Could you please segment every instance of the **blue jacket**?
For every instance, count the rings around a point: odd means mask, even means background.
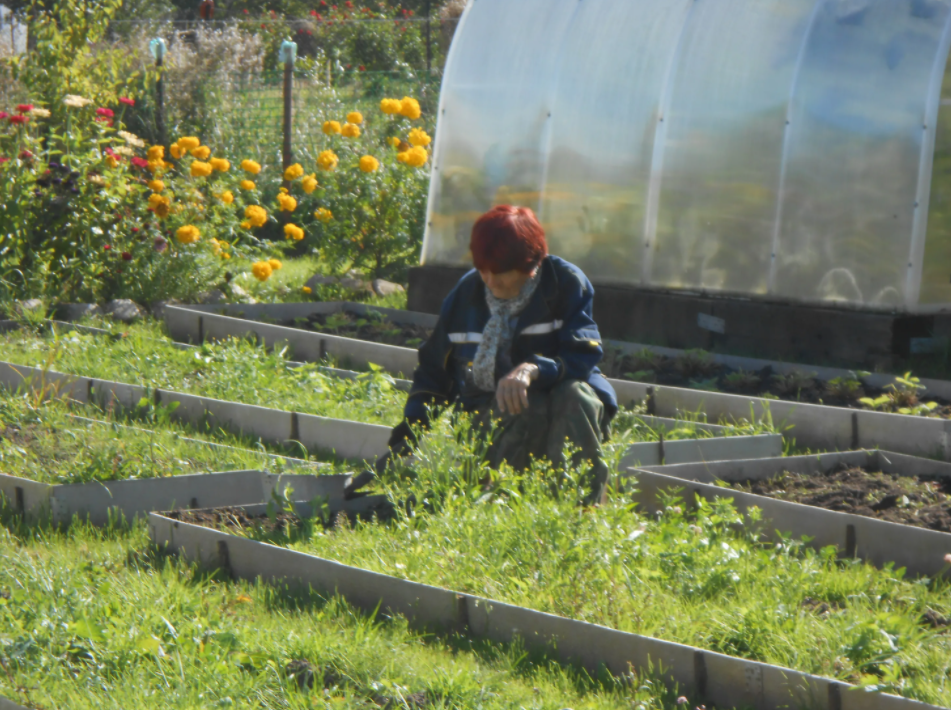
[[[499,353],[496,366],[496,378],[504,376],[516,365],[527,361],[538,366],[539,375],[529,388],[535,391],[546,391],[565,379],[588,382],[603,402],[608,419],[617,412],[616,393],[596,367],[603,355],[600,333],[592,316],[593,286],[579,268],[557,256],[547,256],[541,263],[541,280],[531,300],[518,317],[510,353]],[[444,300],[436,327],[431,336],[419,350],[419,361],[404,413],[409,424],[428,423],[427,406],[454,403],[466,412],[489,404],[494,395],[478,389],[472,382],[470,368],[490,314],[485,298],[485,285],[475,269],[464,276]]]

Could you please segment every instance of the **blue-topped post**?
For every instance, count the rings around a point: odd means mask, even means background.
[[[164,85],[162,69],[167,49],[164,39],[160,38],[153,38],[149,44],[150,51],[155,61],[155,65],[158,71],[158,77],[156,83],[156,117],[157,145],[167,146],[164,111]]]
[[[285,171],[293,162],[292,143],[291,139],[293,70],[296,58],[297,44],[289,40],[285,40],[280,47],[279,59],[284,64],[284,86],[283,141],[282,161]],[[286,180],[284,187],[288,187]]]

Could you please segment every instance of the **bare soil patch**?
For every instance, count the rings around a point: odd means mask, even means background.
[[[314,314],[306,318],[299,318],[284,324],[313,331],[385,344],[413,348],[417,348],[425,342],[432,333],[432,329],[414,325],[393,323],[380,314],[359,315],[346,312],[340,312],[331,315]]]
[[[769,497],[892,522],[951,533],[951,479],[939,477],[919,477],[866,471],[860,468],[843,466],[828,473],[807,475],[786,472],[774,478],[766,480],[750,480],[731,484],[733,488]]]

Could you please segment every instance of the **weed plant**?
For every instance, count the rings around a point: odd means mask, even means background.
[[[442,708],[635,708],[639,710],[674,710],[677,696],[650,677],[594,678],[516,645],[493,645],[455,636],[435,637],[410,630],[403,618],[381,619],[357,611],[339,598],[324,599],[312,594],[293,594],[261,584],[233,583],[202,575],[189,565],[148,551],[145,524],[130,529],[96,529],[76,523],[68,532],[25,529],[8,517],[0,531],[0,695],[31,707],[88,707],[120,709],[139,707],[220,708]]]
[[[524,476],[488,471],[458,432],[427,438],[414,466],[390,477],[386,487],[392,498],[405,502],[388,524],[342,523],[328,530],[315,525],[309,538],[297,531],[264,534],[264,539],[359,567],[663,639],[836,678],[946,707],[951,706],[951,640],[946,632],[951,610],[946,574],[934,579],[906,579],[902,569],[877,569],[857,560],[839,560],[833,547],[817,551],[790,537],[767,543],[756,514],[745,520],[726,497],[713,503],[701,501],[689,515],[682,500],[670,497],[659,516],[642,514],[617,490],[610,504],[592,511],[577,506],[584,491],[584,471],[564,473],[541,463]]]

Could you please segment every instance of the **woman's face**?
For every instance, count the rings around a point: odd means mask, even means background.
[[[527,282],[531,275],[517,270],[512,270],[496,274],[486,270],[480,270],[479,272],[482,279],[486,286],[495,297],[499,299],[510,299],[516,297],[520,292],[523,285]]]

